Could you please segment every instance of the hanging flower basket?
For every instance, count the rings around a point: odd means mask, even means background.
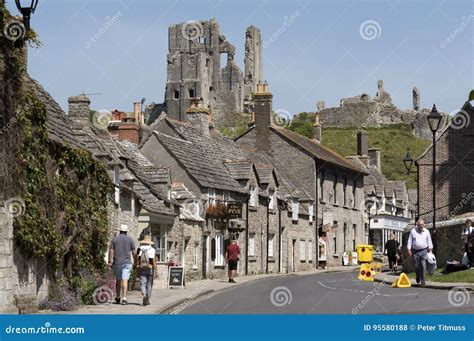
[[[206,214],[208,218],[220,219],[224,219],[226,218],[228,213],[227,206],[223,204],[216,204],[208,207],[206,211]]]

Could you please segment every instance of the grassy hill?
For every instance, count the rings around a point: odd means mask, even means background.
[[[418,138],[413,135],[411,126],[407,125],[392,125],[379,128],[367,128],[369,139],[369,148],[381,148],[381,153],[382,171],[388,180],[406,180],[408,188],[416,188],[416,174],[407,175],[402,159],[405,155],[408,149],[415,160],[430,145],[431,141]],[[322,141],[324,145],[336,151],[344,156],[352,155],[356,155],[356,135],[359,127],[345,128],[322,128]],[[312,130],[312,122],[314,122],[314,115],[307,113],[301,113],[292,122],[289,129],[311,138]]]

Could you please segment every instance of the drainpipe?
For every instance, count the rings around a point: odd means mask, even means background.
[[[278,205],[278,201],[277,199],[278,217],[278,248],[279,252],[278,259],[278,273],[281,273],[281,267],[282,249],[281,251],[282,243],[281,233],[282,235],[281,227],[281,210],[279,206]]]
[[[270,217],[269,210],[270,198],[271,197],[267,198],[267,211],[266,216],[267,214],[266,225],[266,273],[268,273],[269,269],[269,228],[269,215]]]
[[[246,252],[245,259],[245,275],[248,275],[248,260],[249,254],[248,250],[249,244],[249,204],[250,196],[248,196],[246,200],[246,224],[245,247]]]
[[[316,159],[314,159],[315,182],[315,192],[314,211],[315,209],[314,215],[315,223],[314,221],[315,229],[315,239],[314,243],[315,247],[315,269],[318,269],[319,265],[319,246],[318,225],[318,215],[319,201],[318,180],[318,169]]]

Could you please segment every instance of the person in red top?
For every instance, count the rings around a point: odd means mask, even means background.
[[[228,271],[229,283],[236,283],[234,279],[237,270],[238,260],[239,262],[240,249],[236,241],[234,236],[233,235],[231,243],[227,246],[225,257],[228,263]]]

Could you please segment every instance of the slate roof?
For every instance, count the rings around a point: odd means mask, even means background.
[[[232,175],[236,180],[248,180],[251,178],[251,174],[253,162],[252,160],[227,160],[223,162],[225,166]]]

